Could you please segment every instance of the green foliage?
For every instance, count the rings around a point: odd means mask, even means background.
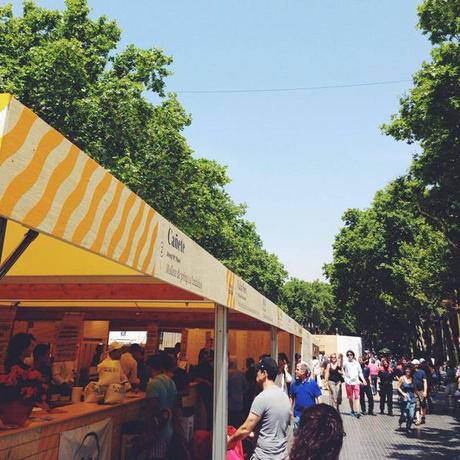
[[[442,302],[447,271],[448,245],[442,233],[432,227],[419,212],[413,194],[414,183],[402,178],[377,193],[371,207],[365,211],[348,210],[343,217],[345,225],[337,237],[334,246],[334,261],[325,267],[337,301],[337,309],[343,315],[355,318],[357,330],[366,338],[368,344],[378,349],[388,345],[392,350],[403,352],[418,345],[413,342],[417,337],[418,329],[424,322],[443,313]]]
[[[309,282],[301,280],[292,277],[283,287],[281,299],[281,304],[285,311],[300,324],[304,327],[310,329],[315,332],[335,332],[332,326],[336,324],[337,320],[334,316],[335,310],[335,301],[330,284],[318,281]]]
[[[431,62],[423,63],[422,68],[414,75],[414,85],[409,94],[402,98],[399,114],[393,117],[391,123],[383,127],[385,133],[397,139],[411,143],[415,142],[420,145],[420,152],[415,156],[409,174],[417,181],[417,186],[414,190],[419,209],[435,227],[442,231],[451,247],[451,276],[449,287],[451,297],[454,290],[460,288],[460,186],[460,100],[460,2],[456,0],[425,0],[419,7],[420,20],[419,25],[423,32],[429,36],[434,45],[431,54]]]
[[[419,22],[419,26],[423,33],[429,35],[430,40],[434,44],[440,43],[447,40],[458,40],[460,36],[460,2],[456,0],[426,0],[418,6]]]
[[[141,49],[129,44],[123,51],[117,51],[121,33],[115,22],[103,17],[90,19],[87,0],[67,0],[64,12],[39,8],[32,0],[26,0],[22,17],[14,17],[11,5],[0,6],[0,92],[9,92],[64,134],[161,213],[270,299],[276,302],[287,274],[276,256],[265,251],[253,224],[245,220],[245,207],[234,203],[224,189],[229,181],[226,168],[213,161],[195,158],[182,133],[191,122],[191,116],[186,113],[174,94],[165,94],[164,87],[172,59],[158,48]],[[152,104],[146,97],[147,92],[155,94],[157,104]]]
[[[378,192],[370,208],[366,210],[348,210],[343,217],[344,226],[335,240],[333,262],[325,267],[337,300],[338,314],[354,319],[357,328],[376,349],[387,347],[394,351],[426,350],[444,359],[447,350],[451,359],[458,359],[457,322],[455,310],[460,281],[460,160],[460,2],[456,0],[425,0],[419,7],[419,27],[433,43],[430,62],[424,62],[414,77],[414,86],[400,101],[400,110],[383,129],[384,133],[404,142],[416,144],[419,151],[414,157],[407,175],[391,183],[383,190]]]

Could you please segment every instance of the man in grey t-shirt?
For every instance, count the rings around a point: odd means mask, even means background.
[[[264,389],[254,400],[248,416],[246,420],[228,440],[228,448],[233,448],[237,442],[246,438],[257,426],[258,430],[257,442],[255,450],[251,460],[287,460],[288,456],[287,449],[287,434],[291,416],[291,409],[289,400],[286,394],[274,383],[278,370],[278,364],[270,357],[264,357],[256,367],[256,383]]]

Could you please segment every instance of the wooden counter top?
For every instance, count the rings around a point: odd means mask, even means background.
[[[145,393],[138,393],[137,397],[127,398],[122,402],[115,404],[103,404],[80,402],[82,403],[75,403],[58,408],[56,413],[48,413],[44,411],[33,411],[31,415],[32,419],[40,418],[53,419],[40,421],[28,420],[24,426],[13,429],[2,429],[0,424],[0,443],[2,442],[2,438],[11,435],[59,423],[63,423],[70,420],[88,416],[97,413],[106,413],[109,417],[111,411],[122,406],[128,406],[145,399]]]
[[[31,419],[22,427],[15,429],[0,430],[0,460],[58,460],[60,433],[97,422],[110,417],[113,421],[112,432],[112,460],[119,460],[122,428],[125,422],[139,419],[143,411],[145,400],[145,393],[140,393],[134,398],[126,398],[124,402],[112,405],[100,405],[96,403],[77,403],[59,408],[60,413],[32,412],[32,418],[51,418],[51,420],[36,421]]]

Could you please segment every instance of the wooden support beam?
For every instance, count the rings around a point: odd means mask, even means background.
[[[188,292],[179,288],[166,284],[153,283],[151,284],[141,284],[137,283],[129,284],[90,283],[86,284],[74,283],[47,283],[39,284],[15,283],[9,284],[4,282],[0,284],[0,300],[13,300],[17,301],[26,300],[131,300],[164,300],[173,301],[177,300],[190,301],[203,301],[203,297]]]

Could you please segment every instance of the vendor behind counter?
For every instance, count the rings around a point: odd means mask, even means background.
[[[109,347],[108,356],[97,366],[98,378],[98,384],[102,386],[107,386],[113,383],[120,384],[125,383],[130,387],[127,377],[122,368],[120,360],[123,352],[123,345],[114,342]]]
[[[126,376],[131,386],[135,387],[139,386],[140,382],[138,371],[138,363],[142,358],[142,348],[138,343],[134,343],[129,346],[128,350],[121,355],[120,362],[122,370]]]

